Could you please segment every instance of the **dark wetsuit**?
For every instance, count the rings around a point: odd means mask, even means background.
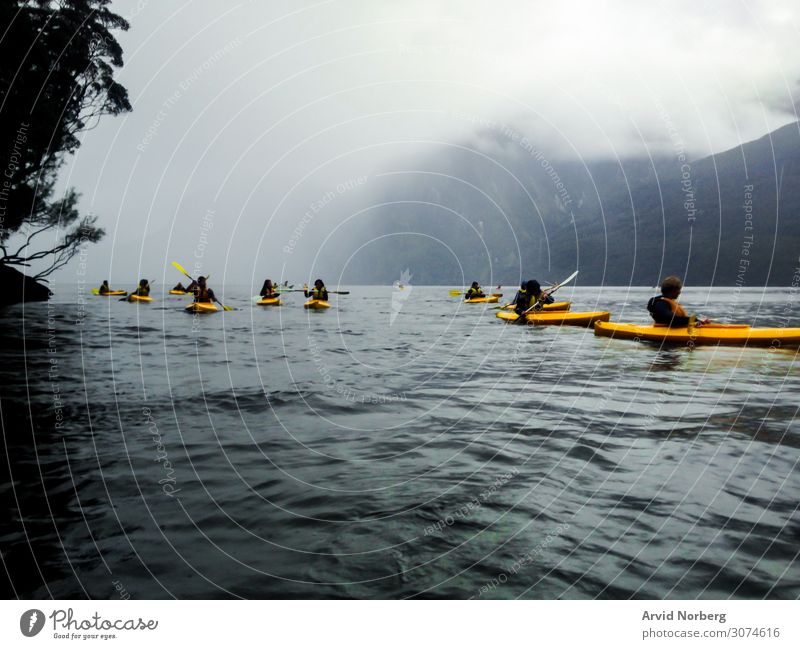
[[[690,317],[683,314],[683,310],[677,302],[660,295],[652,298],[648,301],[647,309],[656,323],[676,328],[688,327],[690,321]]]

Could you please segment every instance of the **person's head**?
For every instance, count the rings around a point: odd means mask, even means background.
[[[103,280],[103,285],[108,285],[108,280]]]
[[[671,299],[675,299],[680,295],[683,285],[681,279],[675,276],[670,276],[663,279],[661,283],[661,292],[663,296]]]
[[[536,295],[541,291],[541,285],[536,279],[532,279],[527,281],[526,288],[526,292]]]
[[[197,280],[198,285],[202,287],[205,287],[206,283],[206,278],[203,276],[199,276]]]
[[[527,282],[523,281],[520,285],[520,289],[521,291],[525,291],[526,290]]]
[[[474,289],[479,287],[479,285],[477,281],[474,281],[471,286]]]
[[[324,285],[323,281],[320,279],[316,279],[314,283],[314,286],[317,288],[322,288]]]
[[[147,286],[148,284],[148,280],[146,279],[141,279],[139,283],[140,286]]]

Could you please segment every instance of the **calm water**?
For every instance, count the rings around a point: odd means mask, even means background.
[[[1,548],[13,585],[6,597],[213,597],[750,598],[800,597],[800,426],[797,421],[800,359],[794,352],[727,348],[673,349],[594,337],[590,329],[505,325],[490,307],[460,304],[442,288],[413,286],[401,292],[389,287],[354,287],[327,312],[305,312],[296,293],[283,308],[251,307],[246,286],[221,291],[237,311],[194,318],[180,310],[187,298],[155,294],[158,302],[140,306],[92,296],[77,306],[74,287],[63,287],[51,303],[12,307],[3,312],[2,412],[5,442],[3,505]],[[705,314],[768,325],[800,326],[800,307],[788,290],[748,291],[693,289],[681,301]],[[607,308],[614,320],[645,321],[649,289],[581,288],[562,292],[576,310]]]

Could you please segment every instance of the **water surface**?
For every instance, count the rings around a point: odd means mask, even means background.
[[[2,398],[4,457],[2,553],[11,582],[6,596],[182,598],[248,597],[671,598],[795,598],[800,596],[798,357],[794,351],[732,348],[674,348],[594,337],[590,329],[506,325],[489,306],[464,304],[448,296],[447,288],[408,286],[404,292],[390,287],[353,287],[326,312],[306,312],[297,293],[281,309],[252,306],[249,286],[219,291],[237,311],[194,317],[181,311],[186,298],[156,294],[156,303],[137,305],[91,296],[78,305],[74,288],[61,287],[51,303],[13,306],[4,311]],[[790,290],[687,289],[681,301],[707,315],[764,325],[800,326],[800,311]],[[563,290],[575,310],[609,309],[614,320],[644,322],[650,289],[610,288]]]

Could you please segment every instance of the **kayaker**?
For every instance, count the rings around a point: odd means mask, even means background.
[[[308,291],[307,285],[304,289],[305,297],[317,300],[328,301],[328,292],[321,278],[314,281],[314,288]]]
[[[522,282],[511,304],[515,306],[527,303],[526,282]]]
[[[531,279],[525,284],[523,300],[515,302],[515,311],[520,315],[524,312],[529,310],[533,307],[537,308],[534,310],[540,310],[542,305],[546,304],[553,303],[554,299],[547,292],[542,290],[540,283],[536,279]]]
[[[683,287],[682,280],[675,276],[670,276],[663,279],[661,283],[661,295],[651,298],[647,304],[647,309],[656,323],[675,328],[689,327],[692,322],[697,325],[709,324],[709,319],[697,320],[696,315],[689,315],[677,301]]]
[[[108,280],[104,280],[101,285],[99,289],[99,294],[102,295],[108,294],[111,290],[109,286]]]
[[[186,293],[192,293],[196,291],[198,287],[198,283],[196,280],[192,280],[188,287],[185,288]]]
[[[138,287],[130,294],[135,296],[145,297],[149,296],[150,292],[150,287],[149,283],[147,279],[140,280]]]
[[[279,296],[276,290],[276,287],[271,279],[265,279],[264,283],[260,292],[260,296],[263,298],[274,298]]]
[[[467,291],[465,295],[466,300],[477,298],[481,298],[486,297],[480,286],[479,286],[478,282],[473,282],[471,286]]]
[[[182,282],[180,282],[172,289],[170,290],[175,291],[189,292],[189,290],[182,285]]]
[[[197,284],[194,290],[194,302],[208,303],[217,301],[213,291],[206,286],[206,279],[204,276],[200,276],[193,284]]]

